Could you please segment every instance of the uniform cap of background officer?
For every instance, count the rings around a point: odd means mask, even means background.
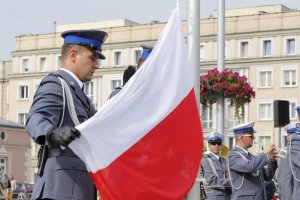
[[[61,35],[64,39],[64,44],[74,44],[84,46],[88,48],[92,51],[99,55],[100,60],[101,59],[105,59],[105,57],[102,53],[102,49],[101,47],[104,42],[108,36],[106,32],[98,30],[92,30],[72,30],[63,32]]]
[[[141,45],[143,49],[142,51],[141,58],[143,58],[145,61],[147,59],[151,52],[153,48],[153,47],[145,45]]]
[[[217,142],[222,143],[223,141],[223,136],[224,138],[223,134],[217,132],[214,132],[210,133],[207,137],[207,141],[208,143]]]
[[[235,135],[236,134],[240,134],[244,133],[247,134],[251,134],[255,133],[254,129],[253,128],[255,122],[247,122],[249,123],[242,124],[232,128],[232,129]]]
[[[300,119],[300,104],[298,105],[294,108],[297,112],[299,121]]]
[[[299,133],[300,133],[300,124],[299,122],[297,123],[291,123],[285,126],[284,129],[288,134]]]

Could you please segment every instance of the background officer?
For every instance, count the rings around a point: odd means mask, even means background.
[[[290,166],[293,177],[293,185],[292,198],[290,199],[294,200],[299,199],[300,195],[300,123],[298,122],[299,123],[295,123],[294,126],[293,131],[290,137],[290,142],[288,147],[290,155],[289,159],[290,163]]]
[[[145,45],[142,45],[143,50],[138,62],[137,68],[136,70],[133,66],[130,66],[124,71],[123,76],[123,86],[119,87],[116,87],[111,93],[109,97],[110,98],[111,98],[120,92],[122,88],[127,82],[135,73],[138,68],[139,70],[139,68],[144,62],[148,57],[150,54],[153,48],[153,47]]]
[[[83,83],[91,80],[95,71],[99,66],[98,61],[105,58],[101,51],[101,46],[107,37],[107,33],[99,30],[75,30],[61,33],[64,40],[61,52],[61,69],[54,73],[47,75],[41,82],[35,94],[31,108],[29,112],[25,128],[34,141],[44,147],[41,154],[45,165],[39,168],[39,174],[36,178],[32,195],[32,199],[50,199],[71,200],[69,199],[85,200],[96,199],[96,190],[92,181],[82,160],[77,157],[68,146],[70,142],[80,136],[79,131],[74,128],[75,124],[74,115],[80,123],[93,116],[96,111],[91,101],[82,91]],[[65,81],[73,99],[72,103],[64,100],[62,84]],[[74,103],[75,111],[71,112],[65,104]],[[48,151],[43,151],[48,148]]]
[[[208,144],[208,152],[202,160],[201,164],[202,168],[202,172],[207,185],[205,188],[207,199],[212,200],[230,200],[231,190],[230,182],[228,178],[227,163],[225,159],[220,156],[221,151],[222,149],[223,135],[214,131],[213,133],[209,134],[207,138]]]
[[[278,163],[278,168],[276,174],[278,176],[276,176],[278,187],[280,194],[280,199],[283,200],[290,200],[292,196],[293,190],[293,184],[294,184],[292,172],[291,173],[290,161],[289,148],[290,138],[291,134],[295,132],[296,128],[296,123],[287,124],[284,128],[287,133],[288,146],[283,149],[283,150],[287,151],[287,155],[286,158],[281,158]]]
[[[255,132],[253,128],[254,122],[248,122],[250,123],[242,124],[232,129],[235,135],[236,142],[236,146],[230,151],[229,158],[229,174],[231,182],[232,190],[232,200],[237,200],[243,198],[261,200],[266,199],[266,195],[264,179],[265,181],[272,180],[275,173],[277,166],[277,162],[275,156],[277,154],[275,145],[271,144],[265,145],[262,153],[255,156],[247,150],[252,146],[255,138],[253,134]],[[271,157],[269,161],[268,156]]]
[[[148,57],[152,51],[153,47],[146,45],[142,45],[143,50],[140,58],[138,62],[137,69],[139,69],[139,68],[144,62]]]
[[[133,66],[130,65],[124,72],[123,75],[123,85],[122,87],[116,87],[111,93],[109,98],[111,98],[120,92],[123,86],[127,83],[131,77],[135,74],[136,70]]]

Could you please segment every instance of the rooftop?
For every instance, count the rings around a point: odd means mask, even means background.
[[[24,126],[14,122],[8,120],[2,119],[0,117],[0,127],[16,128],[23,129],[24,129]]]

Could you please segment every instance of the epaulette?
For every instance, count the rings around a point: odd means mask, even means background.
[[[201,158],[210,158],[211,157],[210,153],[206,151],[206,152],[203,153],[203,157]]]

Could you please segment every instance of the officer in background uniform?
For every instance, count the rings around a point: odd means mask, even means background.
[[[230,182],[228,178],[227,163],[225,159],[220,156],[221,151],[222,149],[223,135],[214,131],[213,133],[209,134],[207,138],[208,144],[208,154],[201,160],[202,172],[207,185],[205,188],[206,195],[208,200],[230,200],[231,190]]]
[[[277,154],[276,148],[274,144],[268,144],[264,146],[263,153],[259,154],[255,156],[248,151],[248,150],[253,144],[255,138],[253,134],[255,133],[253,128],[254,122],[248,122],[250,123],[243,124],[233,128],[233,131],[235,135],[236,142],[236,146],[230,151],[229,156],[229,175],[231,183],[232,189],[232,200],[247,199],[266,200],[266,195],[264,179],[265,181],[272,180],[273,177],[277,168],[276,154]]]
[[[124,71],[123,78],[123,86],[119,87],[116,87],[111,93],[109,97],[110,98],[111,98],[120,92],[122,88],[127,82],[134,74],[139,67],[141,66],[148,57],[150,54],[153,48],[153,47],[145,45],[141,45],[143,49],[141,56],[139,59],[136,71],[131,65]]]
[[[298,122],[299,123],[295,123],[294,130],[290,137],[289,149],[290,157],[289,156],[291,170],[293,177],[293,185],[292,200],[298,200],[300,196],[300,123]],[[297,112],[299,120],[300,120],[300,105],[299,105],[295,107],[295,109]]]
[[[294,182],[293,180],[293,176],[291,170],[290,163],[289,148],[290,136],[295,132],[296,128],[296,123],[287,124],[284,128],[287,134],[288,145],[283,150],[287,151],[287,155],[286,158],[280,158],[280,159],[278,163],[278,168],[276,174],[276,176],[278,187],[280,194],[280,200],[290,200],[292,199],[293,187]]]
[[[96,189],[88,173],[84,162],[76,156],[68,146],[69,143],[80,136],[80,132],[75,128],[75,123],[70,117],[76,115],[80,124],[81,123],[94,115],[96,111],[90,99],[84,93],[82,89],[84,82],[91,81],[95,70],[99,68],[99,59],[106,59],[102,53],[101,45],[107,37],[107,33],[99,30],[74,30],[61,33],[64,40],[61,53],[61,69],[46,76],[41,82],[34,97],[32,105],[27,118],[25,129],[34,141],[43,147],[42,153],[38,153],[42,156],[38,172],[33,189],[32,199],[51,199],[68,200],[72,199],[83,200],[89,200],[96,199]],[[64,97],[62,87],[63,79],[70,90],[76,112],[71,115]]]
[[[140,58],[138,62],[137,69],[138,70],[139,68],[144,62],[148,57],[152,51],[153,49],[153,47],[146,45],[142,45],[143,50]]]
[[[109,98],[111,98],[120,92],[122,88],[135,73],[136,71],[136,69],[132,66],[131,65],[124,71],[123,76],[123,86],[121,87],[116,87],[111,93]]]

